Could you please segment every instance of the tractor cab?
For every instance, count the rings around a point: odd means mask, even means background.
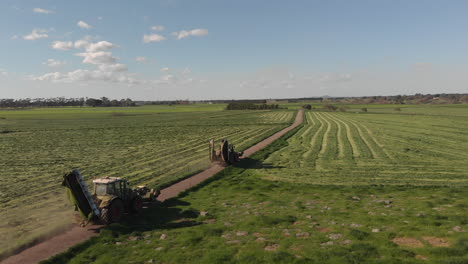
[[[102,209],[107,208],[105,212],[110,209],[113,219],[108,221],[106,218],[104,222],[115,222],[119,220],[124,212],[139,212],[142,207],[142,198],[135,192],[129,189],[128,181],[122,178],[112,177],[104,177],[104,178],[93,179],[94,189],[94,200],[97,206]]]
[[[93,180],[94,186],[94,192],[95,196],[99,197],[102,196],[116,196],[122,198],[120,199],[125,199],[125,197],[127,193],[127,188],[128,184],[127,180],[115,177],[104,177],[106,178],[101,178]]]

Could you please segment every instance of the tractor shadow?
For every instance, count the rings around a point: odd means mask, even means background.
[[[105,228],[110,230],[114,233],[123,234],[129,234],[135,232],[139,232],[152,231],[160,229],[171,229],[194,226],[204,224],[201,222],[196,220],[200,214],[198,210],[191,208],[183,209],[176,206],[188,206],[190,203],[173,198],[163,202],[153,202],[145,204],[142,210],[139,214],[127,215],[124,218],[120,223],[110,225]]]
[[[122,222],[108,226],[107,229],[120,234],[127,234],[135,232],[140,232],[151,231],[161,229],[172,229],[200,225],[205,224],[199,220],[200,211],[190,207],[190,203],[181,200],[176,197],[167,200],[163,202],[152,202],[145,205],[141,213],[134,215],[126,215]],[[239,162],[230,166],[242,169],[257,168],[270,169],[285,168],[282,166],[274,166],[270,163],[264,163],[258,160],[246,157]],[[218,174],[193,187],[192,188],[181,193],[178,197],[180,198],[184,197],[186,193],[195,191],[210,183],[220,178],[224,174]],[[185,208],[180,208],[182,206]]]
[[[252,169],[250,168],[259,169],[270,169],[287,168],[283,166],[273,166],[272,163],[268,163],[258,160],[247,157],[245,158],[241,158],[243,159],[239,162],[232,165],[234,167],[245,169]]]

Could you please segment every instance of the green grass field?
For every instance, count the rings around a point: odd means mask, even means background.
[[[323,263],[468,263],[468,226],[467,151],[468,107],[441,107],[434,112],[432,106],[418,114],[406,114],[416,110],[409,107],[401,112],[374,113],[330,113],[319,111],[306,113],[307,123],[248,159],[223,171],[204,184],[165,203],[147,210],[139,218],[129,218],[121,224],[114,224],[105,229],[101,235],[83,243],[45,262],[50,263]]]
[[[237,111],[233,112],[221,111],[222,105],[194,105],[190,106],[150,106],[131,108],[56,108],[0,111],[0,178],[3,183],[0,187],[0,232],[2,239],[0,243],[0,255],[67,225],[74,220],[70,216],[72,209],[66,200],[61,183],[62,175],[73,168],[79,168],[89,183],[92,177],[116,176],[128,178],[133,186],[146,184],[150,187],[163,186],[209,167],[208,140],[212,138],[216,139],[227,138],[240,150],[244,149],[288,125],[294,117],[294,111]]]
[[[468,186],[468,118],[441,111],[439,115],[397,114],[306,112],[307,124],[293,137],[289,141],[289,146],[271,155],[265,162],[274,165],[275,169],[266,168],[262,172],[265,177],[278,180],[319,184],[358,185],[378,184],[445,185]]]

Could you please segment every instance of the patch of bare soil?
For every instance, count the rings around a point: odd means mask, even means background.
[[[289,248],[294,251],[301,252],[304,250],[304,246],[302,245],[294,245]]]
[[[264,248],[265,251],[277,251],[279,247],[279,245],[277,244],[271,244],[273,245],[269,245]]]
[[[443,238],[428,236],[424,236],[426,237],[422,237],[422,239],[429,243],[431,246],[438,247],[448,247],[451,245],[449,241]]]
[[[400,245],[398,246],[402,246],[414,248],[419,248],[424,247],[424,244],[422,242],[415,238],[405,237],[397,237],[392,240],[393,243]]]
[[[319,232],[324,233],[328,233],[332,231],[330,228],[326,227],[318,227],[315,229]]]

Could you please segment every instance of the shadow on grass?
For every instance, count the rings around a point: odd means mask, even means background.
[[[106,229],[118,234],[129,234],[135,232],[141,232],[162,229],[169,229],[192,226],[198,225],[202,223],[193,220],[199,216],[199,211],[195,209],[181,209],[176,206],[185,206],[190,205],[190,203],[173,198],[161,203],[155,202],[151,204],[147,204],[147,206],[143,208],[142,212],[137,215],[129,215],[120,223],[111,225],[105,228]]]
[[[158,202],[146,203],[141,213],[132,215],[128,215],[119,223],[115,223],[105,227],[98,228],[100,235],[89,239],[72,247],[66,251],[40,263],[65,263],[80,253],[95,245],[117,237],[132,234],[138,234],[147,231],[153,231],[161,229],[173,229],[194,226],[203,224],[195,220],[200,214],[198,210],[190,208],[186,209],[177,208],[177,206],[185,206],[190,205],[190,203],[173,198],[162,203]]]
[[[233,165],[232,166],[232,167],[244,169],[272,169],[285,168],[287,167],[281,166],[273,166],[273,164],[271,163],[265,163],[260,160],[254,159],[247,157],[248,158],[243,158],[242,161]]]
[[[262,166],[259,168],[264,169],[278,169],[287,168],[284,166],[273,166],[273,164],[271,163],[261,163],[260,165]]]

